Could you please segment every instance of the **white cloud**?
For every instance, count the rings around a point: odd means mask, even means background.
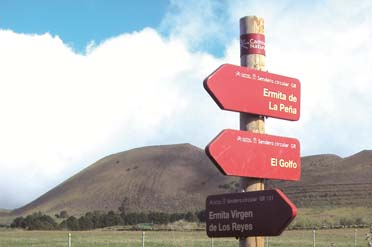
[[[58,38],[48,34],[40,35],[30,35],[18,34],[11,31],[0,31],[0,66],[3,70],[0,74],[0,110],[2,117],[0,147],[1,152],[0,165],[3,171],[0,175],[0,187],[2,191],[0,202],[1,207],[11,207],[28,202],[73,174],[85,166],[108,154],[139,146],[185,142],[189,142],[203,146],[213,137],[214,121],[223,122],[219,116],[209,124],[205,121],[209,115],[208,108],[215,112],[219,111],[203,90],[202,81],[220,62],[208,54],[198,53],[190,53],[182,40],[174,38],[164,39],[154,29],[146,29],[141,31],[112,38],[99,45],[92,43],[87,50],[87,55],[76,54]],[[195,135],[205,128],[204,124],[209,125],[201,135]]]
[[[372,49],[369,44],[372,37],[372,4],[369,0],[361,1],[351,8],[349,1],[314,1],[310,2],[296,1],[251,1],[224,1],[216,3],[212,1],[200,1],[202,8],[193,8],[200,5],[187,5],[186,1],[178,1],[172,5],[176,6],[164,23],[172,23],[174,27],[170,33],[174,35],[180,34],[185,40],[197,41],[197,46],[208,48],[208,40],[215,36],[217,40],[222,41],[220,33],[229,33],[224,62],[228,62],[238,64],[238,33],[230,30],[238,30],[240,17],[251,15],[258,15],[265,19],[267,50],[266,66],[268,70],[275,73],[298,78],[302,82],[301,113],[301,118],[299,122],[288,122],[280,120],[268,119],[266,126],[268,133],[280,135],[297,137],[302,142],[302,154],[335,153],[343,156],[350,155],[363,149],[371,148],[371,143],[366,136],[372,123],[368,113],[369,107],[372,103],[369,94],[372,88],[372,76],[370,68],[372,60]],[[188,31],[194,26],[194,35],[182,35]],[[222,16],[217,10],[224,10]]]
[[[271,34],[271,40],[275,40],[275,44],[269,43],[268,56],[267,60],[272,71],[299,78],[302,83],[302,117],[298,124],[291,124],[289,130],[282,131],[285,127],[284,123],[275,122],[275,132],[287,135],[294,133],[302,142],[304,154],[329,153],[335,153],[343,156],[350,155],[363,149],[371,149],[371,142],[367,137],[371,123],[369,115],[369,109],[372,102],[368,97],[372,84],[372,75],[370,70],[372,49],[368,42],[372,37],[372,22],[365,20],[372,10],[371,6],[366,9],[359,9],[358,15],[345,15],[350,7],[335,1],[308,9],[304,9],[298,13],[285,15],[275,22],[276,31]],[[302,16],[302,19],[295,19],[295,16]],[[370,124],[365,124],[367,120]]]
[[[169,10],[165,16],[160,26],[160,30],[172,37],[183,40],[191,50],[206,50],[220,56],[223,54],[223,50],[230,41],[231,37],[238,32],[239,28],[240,27],[231,25],[229,13],[226,9],[228,1],[193,0],[184,1],[182,0],[171,0],[169,6]]]

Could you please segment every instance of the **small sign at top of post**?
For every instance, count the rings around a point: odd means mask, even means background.
[[[240,50],[240,54],[243,55],[255,54],[266,55],[265,50],[265,37],[263,34],[257,33],[250,33],[246,34],[242,34],[240,37],[240,45],[241,49]]]

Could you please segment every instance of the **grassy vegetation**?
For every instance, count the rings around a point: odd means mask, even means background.
[[[72,247],[132,247],[142,247],[141,237],[143,232],[111,231],[95,230],[97,231],[76,232],[72,232]],[[18,231],[0,230],[0,247],[45,247],[49,246],[62,247],[67,247],[68,232],[64,231]],[[211,240],[206,235],[204,231],[194,232],[178,232],[172,231],[162,232],[154,231],[145,233],[145,246],[148,247],[211,247]],[[316,247],[329,247],[331,243],[335,243],[337,247],[347,247],[354,246],[354,229],[339,229],[335,230],[320,230],[316,231]],[[269,237],[269,246],[276,247],[284,247],[313,246],[313,232],[309,230],[307,231],[286,231],[280,237]],[[238,246],[237,240],[233,238],[223,238],[221,239],[214,239],[214,247],[234,247]],[[368,246],[364,238],[369,229],[358,229],[357,236],[357,247]]]
[[[15,216],[11,216],[5,215],[7,216],[0,216],[0,225],[10,225],[13,220],[14,220]]]
[[[372,225],[372,208],[363,207],[345,208],[338,208],[326,207],[324,208],[299,208],[298,215],[291,226],[299,225],[303,227],[307,227],[311,229],[315,226],[320,229],[316,231],[316,247],[330,247],[332,242],[338,247],[347,247],[354,246],[354,229],[350,228],[326,230],[320,230],[325,225],[339,225],[341,219],[354,222],[359,218],[367,225]],[[211,247],[211,240],[206,235],[204,231],[192,231],[196,229],[203,229],[205,225],[181,221],[172,224],[164,225],[156,225],[154,229],[170,230],[168,231],[146,231],[145,238],[145,247]],[[72,247],[142,247],[141,231],[123,231],[127,228],[121,226],[108,229],[103,229],[91,231],[76,231],[72,232]],[[0,228],[0,247],[47,247],[51,246],[56,247],[67,247],[68,231],[32,231],[12,230],[4,228]],[[313,230],[291,230],[284,232],[280,237],[269,237],[269,247],[284,247],[313,246]],[[214,239],[214,247],[234,247],[238,246],[237,240],[233,238],[223,238],[221,239]],[[369,229],[365,228],[357,230],[357,247],[367,246],[365,236]]]
[[[299,208],[297,216],[291,225],[292,227],[297,225],[297,226],[310,228],[319,227],[317,228],[324,227],[330,228],[330,226],[338,226],[342,222],[350,223],[350,225],[359,224],[361,223],[365,225],[372,225],[372,207],[348,207],[350,208],[342,207],[338,208],[330,207],[325,207],[323,208]]]
[[[321,208],[299,208],[297,216],[291,226],[297,225],[301,227],[309,227],[309,228],[326,226],[335,225],[339,225],[341,219],[345,219],[343,220],[354,222],[360,219],[367,225],[372,225],[372,207],[323,207]],[[0,216],[0,225],[10,225],[13,220],[16,216]],[[59,223],[63,220],[55,218],[55,220]]]

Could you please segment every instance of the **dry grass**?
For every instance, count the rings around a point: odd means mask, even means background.
[[[138,247],[142,246],[142,232],[114,231],[89,231],[85,232],[72,232],[72,247],[101,247],[105,246],[112,247]],[[0,231],[0,247],[27,247],[31,246],[36,247],[46,247],[48,246],[63,247],[67,246],[68,232],[60,231],[53,231],[49,232],[41,231]],[[211,239],[207,238],[205,232],[183,232],[173,231],[161,232],[156,231],[145,233],[145,247],[211,247]],[[354,229],[341,229],[337,230],[320,230],[316,232],[316,247],[329,247],[331,243],[335,243],[337,247],[347,247],[354,246]],[[313,246],[313,231],[285,231],[282,236],[269,238],[269,246],[276,247],[286,247]],[[214,239],[214,247],[234,247],[238,246],[237,240],[233,238],[223,238],[221,239]],[[364,237],[369,229],[358,229],[357,234],[357,247],[367,246]]]
[[[372,207],[344,207],[334,208],[328,207],[330,208],[299,208],[297,216],[290,226],[300,226],[313,228],[314,226],[319,228],[324,227],[328,228],[332,226],[336,226],[340,225],[340,220],[345,219],[353,224],[355,224],[359,218],[365,225],[372,225]]]

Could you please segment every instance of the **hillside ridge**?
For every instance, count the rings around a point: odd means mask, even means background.
[[[30,203],[12,211],[12,215],[22,215],[38,211],[54,214],[66,209],[72,215],[81,215],[88,211],[101,210],[106,211],[117,210],[124,198],[129,198],[128,211],[153,211],[174,212],[199,210],[204,208],[205,200],[208,195],[235,191],[239,189],[240,178],[236,177],[230,177],[222,175],[205,154],[204,150],[189,144],[185,144],[162,145],[136,148],[107,156],[87,167]],[[345,206],[372,205],[372,150],[364,150],[353,155],[344,158],[331,154],[315,155],[302,157],[302,179],[298,182],[267,180],[266,188],[281,188],[298,207],[330,206]]]

